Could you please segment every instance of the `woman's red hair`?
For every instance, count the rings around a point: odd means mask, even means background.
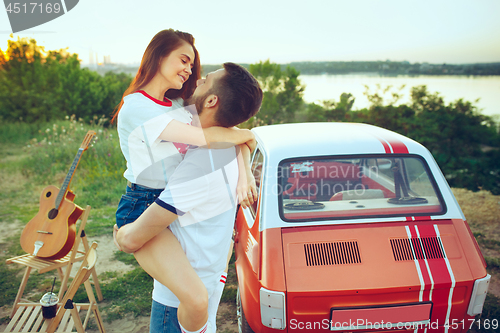
[[[173,51],[180,47],[183,42],[187,42],[192,46],[195,56],[191,75],[180,90],[170,89],[165,93],[165,97],[171,99],[175,99],[179,97],[186,99],[190,97],[196,88],[196,82],[201,76],[201,69],[198,51],[194,45],[194,38],[191,34],[171,29],[161,31],[155,35],[145,50],[140,66],[135,77],[123,95],[121,101],[117,107],[111,122],[115,121],[124,102],[124,97],[140,89],[149,83],[159,70],[161,60],[169,55]]]

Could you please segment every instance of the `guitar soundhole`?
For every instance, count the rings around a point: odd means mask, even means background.
[[[52,194],[52,192],[50,191],[46,193],[46,197],[49,198]]]
[[[50,210],[48,214],[48,218],[50,219],[54,219],[56,218],[58,214],[58,210],[54,208]]]

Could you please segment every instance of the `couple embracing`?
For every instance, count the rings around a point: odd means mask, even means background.
[[[170,29],[157,33],[147,47],[135,78],[124,94],[113,120],[117,121],[120,145],[128,166],[124,174],[127,181],[127,188],[119,203],[114,231],[115,244],[123,251],[133,253],[138,262],[154,280],[150,332],[216,332],[216,315],[227,274],[227,266],[232,250],[231,238],[237,204],[246,207],[256,201],[255,181],[250,171],[250,152],[256,147],[252,132],[234,127],[255,115],[261,106],[263,94],[257,80],[242,66],[232,63],[225,63],[222,68],[201,78],[200,58],[191,34]]]

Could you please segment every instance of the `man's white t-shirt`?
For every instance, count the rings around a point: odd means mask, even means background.
[[[207,289],[210,298],[226,268],[236,210],[236,188],[238,177],[238,166],[236,158],[236,149],[232,147],[227,149],[206,149],[202,148],[188,149],[184,159],[171,176],[167,186],[155,202],[161,206],[177,214],[179,218],[170,225],[171,231],[179,241],[189,261]],[[172,307],[179,307],[179,299],[167,288],[155,280],[154,282],[153,299],[162,304]]]
[[[164,141],[158,137],[173,119],[190,125],[192,121],[192,114],[183,108],[183,99],[160,101],[150,96],[142,90],[128,95],[124,99],[124,103],[118,115],[117,126],[121,149],[127,163],[127,168],[123,175],[129,182],[156,189],[165,188],[168,179],[182,159],[188,145]]]

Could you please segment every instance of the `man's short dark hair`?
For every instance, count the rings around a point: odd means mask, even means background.
[[[237,64],[228,62],[223,64],[225,70],[224,74],[213,87],[213,93],[219,97],[219,107],[216,115],[215,120],[219,126],[228,127],[235,126],[249,119],[258,112],[262,104],[263,92],[258,82],[248,70]]]

